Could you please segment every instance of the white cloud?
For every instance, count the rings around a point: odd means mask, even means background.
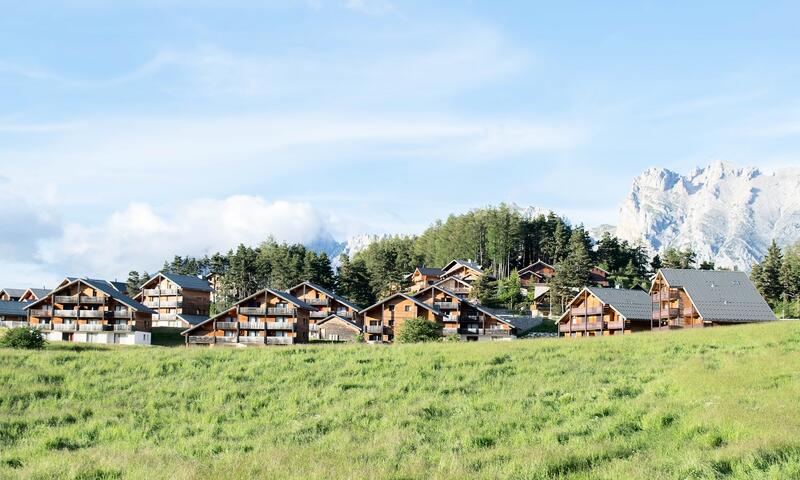
[[[202,255],[219,251],[225,252],[241,243],[254,246],[270,236],[292,243],[307,243],[323,236],[335,227],[329,217],[308,204],[282,201],[268,202],[261,197],[236,195],[221,200],[197,199],[162,208],[160,213],[147,203],[134,203],[94,224],[67,223],[60,238],[41,241],[37,258],[52,270],[63,271],[65,275],[88,275],[106,278],[124,278],[129,270],[158,269],[163,261],[177,254]]]
[[[396,6],[391,2],[387,0],[345,0],[344,5],[348,9],[362,13],[371,15],[391,13],[396,11]]]

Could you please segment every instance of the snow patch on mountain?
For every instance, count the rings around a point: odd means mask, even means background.
[[[729,163],[719,161],[703,168],[697,168],[685,176],[665,168],[650,168],[634,180],[632,191],[621,207],[617,233],[620,238],[645,246],[654,254],[672,246],[680,248],[691,247],[697,252],[699,260],[713,260],[718,267],[749,270],[753,263],[762,259],[773,238],[782,246],[791,244],[800,239],[800,168],[783,169],[767,175],[753,167],[738,168]]]

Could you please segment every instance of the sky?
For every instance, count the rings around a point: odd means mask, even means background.
[[[800,151],[800,29],[795,28],[800,9],[798,2],[605,2],[325,0],[286,1],[140,0],[34,0],[4,4],[0,25],[0,203],[0,287],[51,286],[66,275],[124,278],[130,269],[154,271],[173,254],[201,255],[273,237],[290,242],[310,242],[321,237],[342,240],[359,233],[416,233],[449,214],[503,202],[547,208],[585,225],[614,224],[634,177],[653,165],[684,173],[717,160],[769,170],[797,164]]]

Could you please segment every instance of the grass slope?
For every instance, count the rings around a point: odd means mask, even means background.
[[[111,348],[52,346],[43,352],[0,351],[0,477],[9,478],[422,478],[651,478],[799,478],[800,466],[800,323],[774,324],[570,341],[558,339],[509,343],[415,345],[386,347],[340,346],[258,349]]]

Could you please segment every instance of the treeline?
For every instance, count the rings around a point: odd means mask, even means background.
[[[783,250],[773,240],[763,261],[753,265],[750,276],[756,287],[777,314],[784,317],[800,318],[800,242],[793,245]]]
[[[177,256],[164,263],[163,270],[188,275],[218,274],[217,311],[266,287],[287,289],[306,279],[329,288],[363,306],[368,306],[384,296],[404,288],[404,277],[418,266],[443,267],[453,259],[472,260],[481,265],[496,278],[496,282],[483,281],[477,286],[475,296],[485,304],[509,308],[521,307],[532,299],[520,298],[517,271],[539,259],[557,267],[557,274],[551,283],[554,304],[564,304],[573,294],[573,290],[589,283],[591,267],[596,266],[608,271],[610,283],[627,288],[648,285],[648,276],[659,267],[695,268],[696,254],[690,250],[669,249],[661,256],[650,259],[642,247],[632,245],[606,233],[596,243],[582,225],[574,226],[555,214],[527,216],[512,206],[502,204],[496,207],[481,208],[436,222],[419,236],[395,236],[373,243],[352,258],[341,255],[338,271],[333,271],[331,259],[324,253],[317,253],[303,246],[280,243],[270,238],[257,247],[240,246],[226,254],[219,253],[201,258]],[[150,277],[131,272],[129,282],[133,290]],[[713,268],[713,264],[703,263],[702,268]]]

